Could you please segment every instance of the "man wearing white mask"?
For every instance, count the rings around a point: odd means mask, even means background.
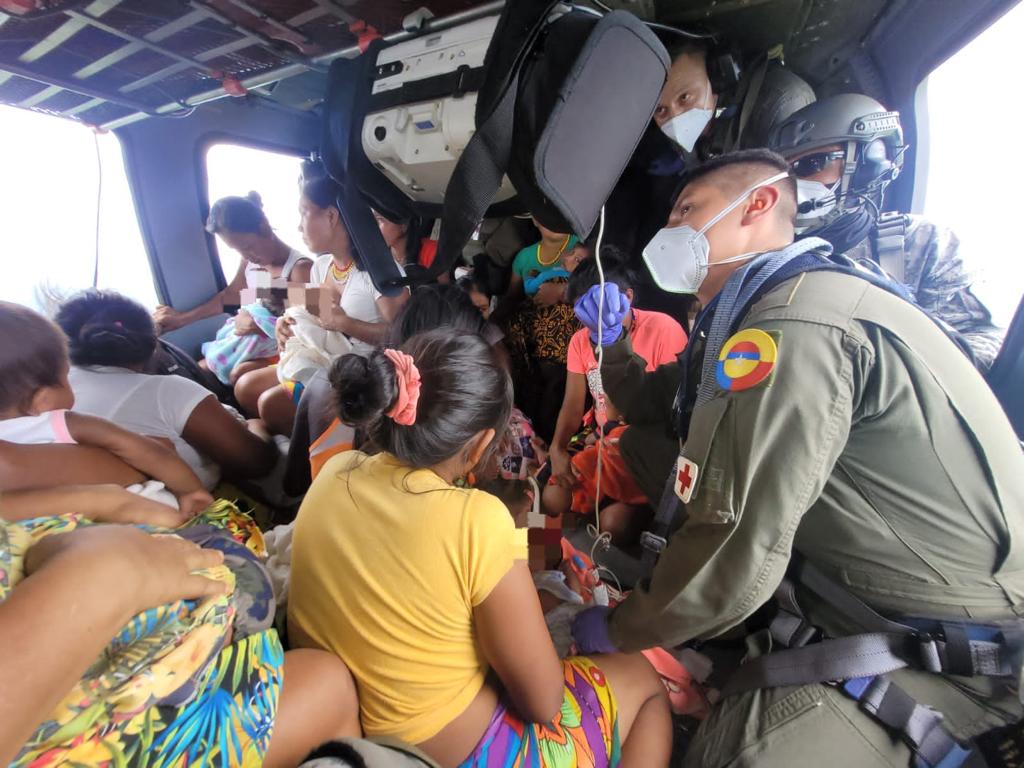
[[[718,97],[713,91],[706,64],[706,46],[696,42],[689,42],[676,47],[669,46],[672,63],[653,115],[654,121],[666,136],[686,153],[693,153],[699,139],[705,132],[715,116]]]
[[[797,220],[798,233],[825,238],[837,251],[862,264],[879,266],[892,277],[907,286],[917,303],[963,335],[983,372],[989,368],[1001,347],[1003,332],[993,324],[989,311],[971,290],[972,279],[960,254],[959,240],[953,232],[920,216],[893,212],[881,213],[886,188],[900,173],[905,149],[898,112],[888,111],[876,100],[862,94],[840,94],[812,103],[773,126],[768,146],[786,156],[797,179],[800,210]]]
[[[745,634],[746,655],[686,752],[683,766],[769,768],[795,766],[922,768],[989,765],[1023,712],[1017,691],[1024,640],[1024,549],[1016,534],[1024,525],[1024,455],[999,404],[980,375],[941,328],[890,281],[831,258],[829,243],[813,237],[794,242],[796,186],[785,159],[764,149],[721,156],[693,171],[668,224],[645,249],[644,259],[665,290],[695,293],[703,308],[681,361],[647,374],[620,327],[630,304],[612,285],[594,286],[576,305],[577,314],[603,349],[603,388],[631,421],[660,417],[679,437],[680,453],[656,517],[677,515],[672,533],[660,528],[644,539],[653,570],[617,608],[587,608],[574,620],[573,637],[580,653],[612,653]]]

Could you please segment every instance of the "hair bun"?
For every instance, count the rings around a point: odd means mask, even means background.
[[[69,350],[73,360],[81,364],[91,364],[121,366],[130,366],[149,360],[155,347],[155,336],[133,330],[115,322],[109,323],[89,323],[82,326],[76,337],[69,339]]]
[[[104,347],[127,345],[132,343],[132,338],[135,334],[125,328],[119,323],[97,323],[83,325],[78,334],[78,340],[83,344],[93,347]]]
[[[335,394],[335,400],[339,418],[343,423],[353,426],[366,426],[378,420],[394,401],[397,395],[397,384],[393,364],[380,351],[375,351],[368,357],[352,354],[347,354],[336,359],[329,370],[328,377]]]
[[[245,195],[245,199],[249,200],[253,205],[262,210],[263,206],[262,196],[256,191],[252,190]]]

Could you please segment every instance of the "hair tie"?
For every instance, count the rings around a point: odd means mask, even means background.
[[[393,364],[395,368],[398,387],[398,393],[394,405],[385,415],[400,425],[407,426],[413,425],[416,421],[417,409],[421,385],[420,375],[412,357],[406,353],[393,349],[384,349],[383,353]]]

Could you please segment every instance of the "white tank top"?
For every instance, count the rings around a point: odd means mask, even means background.
[[[272,279],[266,269],[250,262],[246,262],[245,272],[246,282],[246,286],[250,288],[259,287],[260,284],[266,285],[267,280]],[[281,270],[280,279],[289,280],[292,271],[301,261],[312,262],[310,257],[294,249],[290,249],[288,257]],[[265,275],[266,277],[257,279],[256,275]]]

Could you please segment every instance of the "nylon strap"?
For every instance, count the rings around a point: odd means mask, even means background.
[[[908,225],[907,216],[901,213],[886,212],[882,214],[879,218],[873,233],[874,237],[874,247],[878,262],[882,269],[895,280],[903,285],[906,281],[906,271],[905,244]]]
[[[785,649],[752,659],[742,665],[724,689],[723,696],[752,689],[876,676],[902,668],[909,667],[935,673],[996,676],[1011,676],[1019,673],[1021,634],[1012,627],[1004,629],[988,625],[959,622],[909,620],[901,623],[886,619],[805,560],[793,570],[800,583],[868,632],[843,638],[826,639],[814,644]],[[771,635],[782,646],[794,640],[798,646],[806,642],[808,624],[796,602],[794,583],[785,579],[777,594],[783,617],[771,623]],[[930,629],[942,634],[942,639],[932,636]],[[987,639],[970,638],[971,631]]]
[[[491,114],[477,130],[467,144],[452,173],[445,194],[437,255],[428,272],[428,279],[433,279],[447,270],[459,255],[486,212],[500,186],[508,164],[512,146],[514,109],[518,87],[519,74],[518,69]]]
[[[808,646],[780,651],[754,658],[742,664],[722,691],[723,697],[755,689],[802,685],[862,677],[872,677],[908,667],[906,659],[914,653],[914,637],[884,633],[871,633],[844,638],[828,639]]]
[[[376,112],[400,106],[405,106],[451,96],[458,97],[466,93],[479,91],[484,79],[484,67],[471,68],[464,65],[451,72],[405,83],[401,87],[383,91],[370,97],[368,112]]]
[[[976,750],[961,745],[945,726],[940,712],[921,704],[885,675],[848,680],[840,687],[847,695],[856,700],[863,711],[898,735],[914,752],[913,767],[918,768],[959,768],[963,766],[984,766],[985,762]]]

